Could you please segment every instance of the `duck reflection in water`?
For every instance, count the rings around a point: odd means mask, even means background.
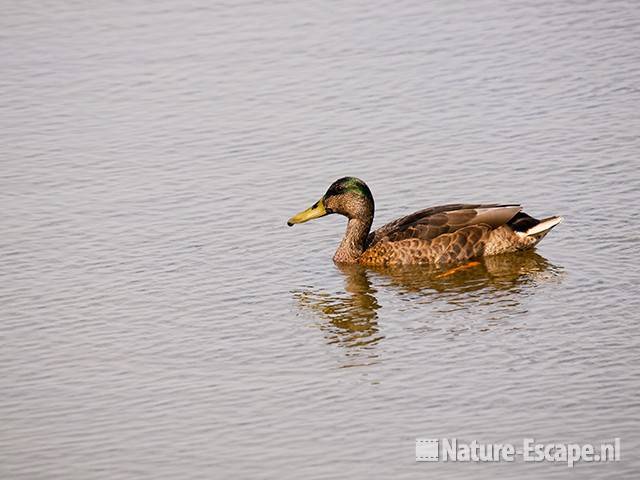
[[[355,350],[366,350],[371,358],[375,358],[375,345],[383,339],[378,322],[378,312],[381,306],[376,296],[377,290],[384,289],[384,293],[395,290],[413,304],[422,304],[443,301],[457,309],[469,310],[470,314],[475,303],[487,304],[487,300],[500,293],[502,298],[501,309],[506,304],[511,313],[517,312],[521,298],[534,294],[536,286],[557,278],[562,269],[535,252],[529,251],[521,253],[489,256],[467,264],[446,268],[422,266],[383,268],[364,267],[360,265],[336,265],[344,278],[344,292],[328,293],[319,289],[310,289],[294,293],[301,308],[318,313],[322,321],[320,328],[325,332],[329,344],[336,343]]]
[[[333,294],[313,289],[295,292],[298,301],[301,308],[320,314],[322,322],[319,327],[325,332],[329,344],[336,343],[363,351],[370,351],[381,338],[379,333],[377,309],[381,308],[375,295],[376,289],[372,286],[365,268],[359,265],[336,265],[344,276],[344,293],[337,293]]]

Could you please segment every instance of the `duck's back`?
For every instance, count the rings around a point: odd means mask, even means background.
[[[421,263],[440,264],[457,262],[486,255],[530,248],[536,244],[548,230],[538,238],[526,234],[526,230],[518,231],[518,225],[529,227],[542,223],[521,212],[522,207],[518,205],[484,204],[451,204],[425,209],[393,221],[371,233],[367,240],[367,248],[360,258],[359,263],[371,265],[411,264]]]

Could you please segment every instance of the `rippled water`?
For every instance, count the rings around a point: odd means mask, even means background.
[[[640,352],[639,301],[640,7],[633,1],[555,2],[215,2],[198,1],[16,2],[4,5],[1,19],[0,140],[2,224],[0,286],[0,476],[7,479],[342,478],[635,478],[640,468]],[[376,226],[426,206],[462,201],[519,202],[534,216],[561,214],[566,218],[532,253],[486,259],[479,266],[450,275],[418,269],[388,271],[337,267],[330,261],[346,223],[335,215],[288,230],[285,219],[314,202],[334,179],[351,174],[366,179],[377,201]],[[519,443],[524,436],[542,441],[596,443],[621,437],[622,462],[606,464],[487,464],[415,463],[415,437]]]

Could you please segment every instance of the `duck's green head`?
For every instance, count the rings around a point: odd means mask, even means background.
[[[287,224],[291,226],[330,214],[335,213],[341,214],[350,218],[373,217],[374,207],[374,202],[373,197],[369,188],[363,181],[355,177],[344,177],[335,181],[321,198],[309,208],[299,213],[288,220]]]

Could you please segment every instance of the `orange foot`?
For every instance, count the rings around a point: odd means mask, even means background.
[[[476,261],[471,261],[467,263],[450,269],[440,274],[436,275],[435,279],[436,278],[445,278],[464,270],[480,265],[480,262]]]

